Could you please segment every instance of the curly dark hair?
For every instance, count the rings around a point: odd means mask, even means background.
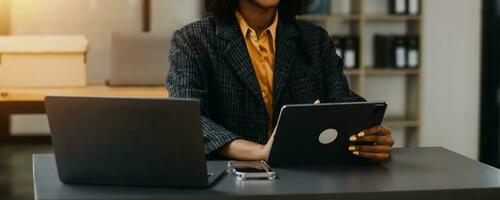
[[[238,7],[238,0],[205,0],[205,8],[207,12],[214,14],[214,16],[219,17],[225,18],[234,16],[234,13]],[[289,16],[293,17],[297,15],[302,14],[305,8],[309,2],[309,0],[281,0],[278,6],[279,11],[281,15]]]

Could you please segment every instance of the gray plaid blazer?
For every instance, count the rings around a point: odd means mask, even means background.
[[[200,101],[202,116],[202,129],[205,140],[205,151],[209,156],[221,147],[238,138],[244,139],[263,144],[267,142],[268,127],[276,124],[280,109],[283,105],[292,104],[312,103],[319,98],[323,102],[344,102],[365,101],[362,97],[355,94],[349,89],[348,82],[343,72],[342,61],[335,52],[333,43],[325,30],[315,25],[288,17],[280,17],[277,28],[276,45],[276,58],[274,83],[273,106],[274,111],[273,124],[268,124],[268,117],[256,76],[254,72],[246,45],[236,20],[232,19],[223,21],[213,17],[209,17],[188,25],[174,33],[169,57],[171,65],[166,82],[170,97],[183,98],[193,98]]]

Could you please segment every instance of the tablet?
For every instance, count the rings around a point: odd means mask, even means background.
[[[381,124],[385,114],[387,106],[386,102],[357,102],[355,103],[337,103],[315,104],[287,105],[282,107],[278,121],[273,145],[269,157],[268,163],[273,167],[306,165],[329,164],[354,164],[365,163],[369,160],[352,155],[352,152],[348,151],[348,147],[351,143],[349,137],[356,134],[361,131]]]

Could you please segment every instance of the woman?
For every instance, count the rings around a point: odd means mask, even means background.
[[[327,32],[320,27],[295,19],[295,16],[301,12],[305,4],[305,0],[205,0],[206,10],[214,15],[188,25],[174,33],[170,55],[171,66],[166,84],[171,97],[194,98],[200,101],[202,112],[202,130],[205,138],[207,155],[239,160],[267,160],[273,141],[273,130],[277,120],[280,108],[284,105],[289,104],[328,102],[345,102],[364,101],[363,98],[351,92],[344,74],[342,61],[337,55]],[[374,142],[376,145],[352,146],[348,148],[354,155],[377,160],[389,159],[393,143],[390,129],[382,126],[378,126],[361,132],[349,139],[353,141],[361,141]]]

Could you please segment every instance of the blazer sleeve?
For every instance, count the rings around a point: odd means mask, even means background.
[[[208,85],[200,63],[196,56],[198,55],[193,46],[182,31],[176,31],[173,36],[172,44],[169,57],[171,66],[166,80],[166,86],[170,97],[179,98],[186,98],[195,99],[200,102],[201,115],[201,125],[202,131],[205,141],[205,154],[213,154],[218,149],[236,139],[241,138],[210,119],[210,117],[208,94]]]
[[[323,44],[321,48],[321,60],[323,68],[324,80],[325,95],[328,99],[329,102],[361,102],[366,100],[352,91],[349,86],[348,81],[343,71],[343,61],[337,54],[335,50],[334,43],[325,31],[323,31],[321,43],[319,44]]]

